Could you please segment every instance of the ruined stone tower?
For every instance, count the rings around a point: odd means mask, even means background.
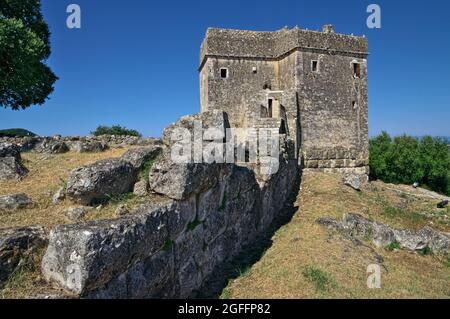
[[[274,32],[265,32],[209,28],[201,47],[200,62],[200,84],[201,112],[216,109],[227,113],[232,127],[277,128],[290,139],[295,142],[297,156],[305,169],[321,169],[327,171],[353,171],[359,173],[368,173],[368,105],[367,68],[368,44],[366,38],[346,35],[336,34],[331,25],[325,25],[322,32],[303,30],[296,27],[292,29],[285,28]]]

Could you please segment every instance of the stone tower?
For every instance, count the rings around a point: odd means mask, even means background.
[[[325,25],[322,32],[305,30],[297,28],[268,32],[221,29],[209,28],[201,47],[200,62],[200,92],[202,112],[215,109],[227,112],[232,127],[250,127],[254,128],[269,127],[277,128],[295,143],[297,156],[305,169],[320,169],[326,171],[350,171],[364,174],[368,173],[368,103],[367,70],[368,43],[366,38],[334,33],[333,25]]]

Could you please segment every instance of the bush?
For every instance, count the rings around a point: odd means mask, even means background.
[[[385,131],[382,134],[370,140],[369,146],[370,154],[370,176],[372,180],[379,179],[389,183],[404,184],[411,184],[418,182],[422,185],[438,192],[450,195],[450,151],[447,142],[441,138],[435,138],[428,136],[421,139],[417,139],[406,135],[400,136],[393,139]]]
[[[95,136],[107,135],[128,136],[135,136],[139,137],[143,136],[136,130],[131,130],[126,128],[119,125],[115,125],[110,127],[106,126],[98,126],[94,132],[90,133]]]

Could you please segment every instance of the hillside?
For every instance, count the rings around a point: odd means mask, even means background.
[[[436,194],[406,186],[397,186],[374,182],[357,192],[343,184],[337,175],[307,172],[303,174],[301,190],[294,205],[299,208],[290,222],[278,230],[272,238],[272,243],[259,261],[250,268],[239,269],[240,276],[230,281],[222,293],[221,298],[426,298],[450,298],[450,261],[434,254],[423,254],[396,249],[376,248],[371,242],[354,240],[320,226],[316,222],[319,218],[330,217],[341,219],[344,213],[351,212],[360,214],[365,217],[399,228],[418,229],[426,225],[445,232],[450,232],[450,209],[437,209],[436,204],[441,198]],[[382,264],[381,289],[367,289],[367,267],[371,264]]]

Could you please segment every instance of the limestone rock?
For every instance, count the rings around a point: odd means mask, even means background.
[[[362,180],[364,177],[367,181],[367,176],[363,177],[361,175],[357,174],[345,174],[343,178],[344,184],[354,189],[355,190],[360,191],[363,182]]]
[[[71,221],[76,222],[81,221],[92,208],[90,207],[73,207],[75,208],[70,208],[64,211],[65,216]]]
[[[28,171],[22,163],[22,160],[20,154],[20,149],[17,145],[10,143],[0,143],[0,180],[17,180],[26,175]]]
[[[418,251],[428,247],[434,252],[446,254],[450,252],[450,237],[446,234],[435,230],[429,227],[425,227],[418,231],[406,229],[395,229],[387,225],[369,220],[358,214],[349,213],[344,215],[343,220],[340,222],[331,218],[322,218],[316,221],[320,225],[339,231],[352,237],[367,239],[371,239],[374,244],[379,247],[383,247],[396,242],[404,249],[414,251]]]
[[[53,195],[52,202],[53,204],[57,204],[64,200],[66,195],[65,194],[65,189],[66,188],[62,187],[57,190],[57,192]]]
[[[86,297],[102,287],[103,296],[140,297],[146,297],[138,286],[145,284],[144,290],[154,288],[159,278],[153,272],[145,274],[150,270],[141,264],[135,265],[140,269],[130,269],[130,265],[139,260],[145,261],[161,249],[167,241],[169,237],[174,238],[185,229],[187,224],[192,221],[195,209],[172,201],[154,210],[143,207],[138,213],[115,220],[96,221],[83,224],[65,225],[58,226],[51,231],[48,249],[43,259],[42,270],[45,279],[55,281],[69,291]],[[123,291],[123,280],[128,281],[129,291]],[[125,276],[121,276],[121,274],[128,271],[132,272]],[[146,275],[146,279],[144,283],[139,279]],[[172,219],[169,224],[168,220],[169,214]],[[164,268],[168,263],[162,262]],[[109,282],[108,286],[104,285]]]
[[[38,145],[36,150],[40,153],[51,154],[60,154],[65,153],[69,151],[69,148],[65,142],[60,139],[50,138],[46,138]]]
[[[37,227],[16,228],[0,229],[0,287],[7,281],[8,277],[13,273],[17,266],[26,263],[28,259],[36,250],[45,246],[47,242],[47,240],[44,229],[42,227],[36,226]]]
[[[121,159],[126,162],[130,163],[136,170],[142,169],[146,162],[155,159],[159,154],[161,150],[161,146],[151,146],[147,147],[142,147],[131,149],[122,155]]]
[[[70,198],[82,205],[91,205],[108,200],[111,196],[115,196],[132,191],[132,189],[137,177],[137,170],[128,162],[124,161],[119,158],[113,158],[99,161],[93,164],[76,169],[72,172],[67,184],[66,195]]]
[[[2,142],[1,144],[0,142],[0,158],[3,157],[19,157],[20,155],[20,150],[18,146],[14,144],[6,142]]]
[[[71,145],[71,149],[79,153],[95,153],[102,152],[108,149],[108,145],[105,143],[98,141],[90,141],[92,140],[86,141],[87,140],[83,141],[77,141],[72,143]]]
[[[153,192],[167,196],[173,199],[182,200],[186,199],[194,193],[199,193],[216,185],[219,179],[222,168],[226,169],[227,165],[225,164],[198,164],[194,163],[182,164],[174,164],[169,160],[155,163],[150,173],[150,188]]]
[[[120,205],[119,205],[115,211],[116,216],[120,216],[118,217],[124,216],[129,214],[130,212],[127,206],[128,205],[122,204]]]
[[[24,193],[20,193],[18,194],[8,195],[4,196],[0,196],[0,210],[12,211],[29,207],[33,204],[32,200],[25,194]]]
[[[134,189],[133,192],[136,196],[143,197],[147,195],[148,193],[148,188],[149,184],[147,180],[146,181],[145,179],[138,182],[134,185]]]

